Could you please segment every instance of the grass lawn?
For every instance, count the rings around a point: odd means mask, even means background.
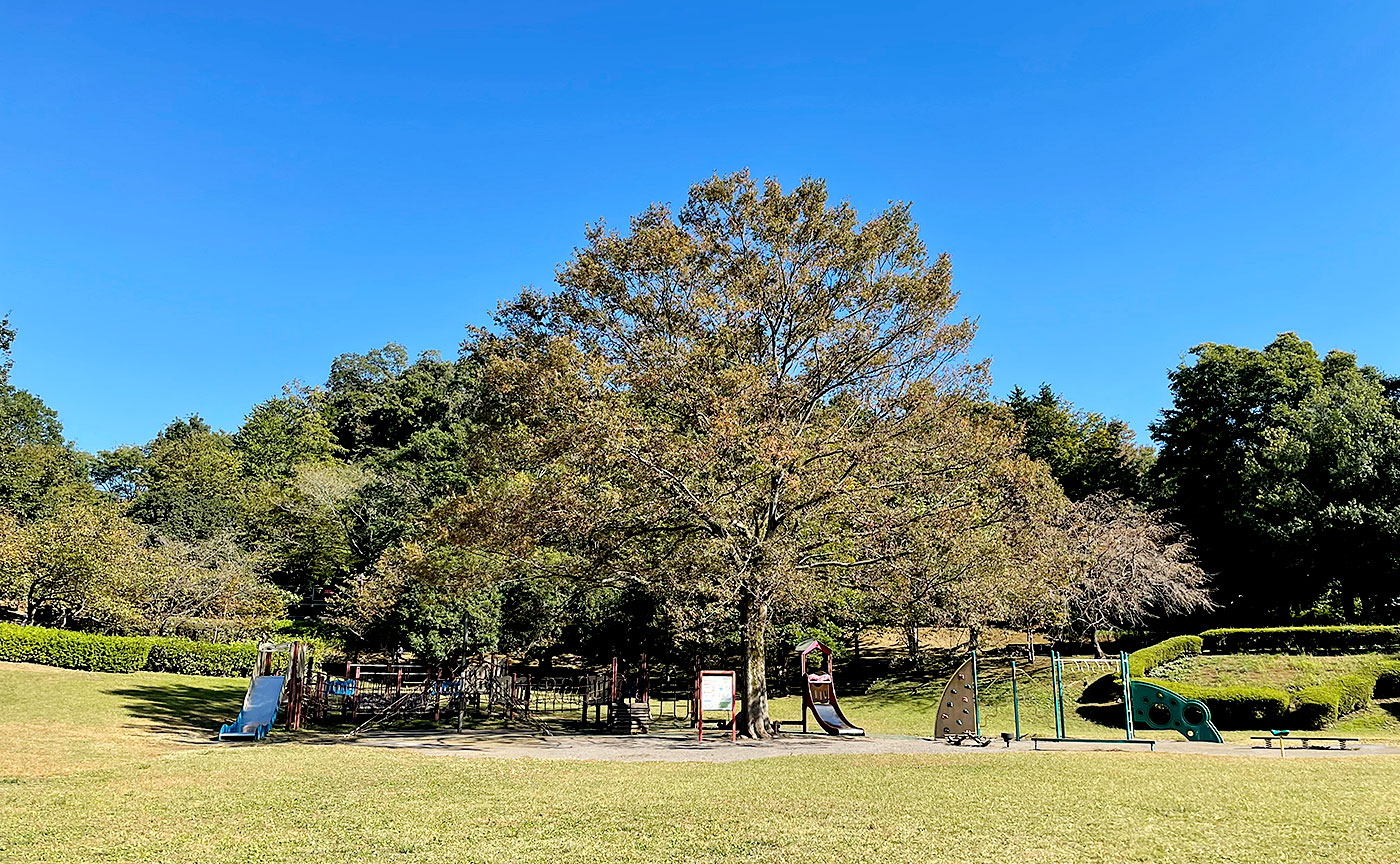
[[[282,862],[439,861],[840,861],[923,862],[942,858],[975,862],[1376,862],[1400,859],[1400,759],[1377,757],[1284,760],[1133,753],[1031,753],[1002,755],[785,757],[730,764],[481,760],[326,744],[281,733],[259,746],[195,744],[237,708],[242,682],[155,674],[116,676],[0,663],[0,861]]]

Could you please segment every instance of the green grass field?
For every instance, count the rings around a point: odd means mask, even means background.
[[[207,744],[216,723],[235,712],[244,685],[240,681],[147,674],[117,676],[0,663],[0,861],[274,862],[440,861],[840,861],[923,862],[945,858],[967,862],[1380,862],[1400,859],[1400,759],[1381,757],[1282,760],[1136,753],[1055,753],[787,757],[729,764],[589,762],[471,759],[321,743],[325,737],[278,734],[262,745]],[[879,715],[896,725],[908,705]]]

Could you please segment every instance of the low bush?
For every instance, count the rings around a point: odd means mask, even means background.
[[[1338,686],[1325,684],[1306,687],[1294,693],[1292,706],[1287,719],[1292,728],[1307,730],[1320,730],[1336,721],[1340,715],[1341,690]]]
[[[235,677],[250,675],[257,659],[257,645],[252,643],[238,643],[220,644],[172,637],[151,639],[149,657],[146,668],[155,671],[192,675]]]
[[[1373,698],[1387,698],[1400,697],[1400,661],[1384,661],[1376,666],[1373,671],[1376,680],[1372,695]]]
[[[1258,628],[1226,628],[1207,630],[1201,634],[1206,652],[1223,654],[1244,653],[1329,653],[1379,651],[1400,648],[1400,626],[1380,625],[1338,625],[1334,626],[1305,626]]]
[[[170,637],[112,636],[12,624],[0,623],[0,660],[31,663],[91,671],[125,673],[143,670],[205,676],[240,677],[250,675],[257,659],[257,646],[253,643],[218,644]]]
[[[1377,679],[1374,675],[1349,674],[1340,676],[1335,683],[1339,692],[1338,712],[1340,716],[1368,707],[1370,703]]]
[[[1143,677],[1159,666],[1188,655],[1201,654],[1203,642],[1202,637],[1191,635],[1184,635],[1174,637],[1138,650],[1129,655],[1129,674],[1135,679]]]
[[[128,673],[145,668],[150,650],[149,640],[130,637],[116,637],[13,624],[0,624],[0,660],[33,663],[75,669],[103,672]]]

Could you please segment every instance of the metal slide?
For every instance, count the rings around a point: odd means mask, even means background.
[[[838,704],[823,704],[814,702],[810,707],[819,726],[829,734],[849,736],[861,736],[865,734],[864,730],[851,724],[840,710]]]
[[[254,740],[262,740],[276,719],[286,677],[279,675],[260,675],[254,677],[245,698],[243,707],[233,724],[222,724],[219,734],[219,740],[235,738],[250,738]]]

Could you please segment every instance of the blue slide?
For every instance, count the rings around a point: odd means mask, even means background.
[[[284,676],[263,675],[254,677],[244,701],[243,707],[233,724],[222,724],[219,734],[219,740],[238,738],[250,738],[256,741],[263,739],[276,719],[285,680]]]

